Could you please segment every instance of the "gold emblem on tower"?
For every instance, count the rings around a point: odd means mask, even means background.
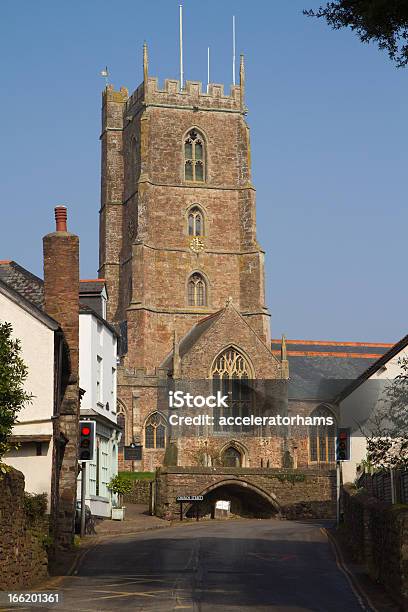
[[[190,242],[190,248],[193,252],[198,253],[202,251],[203,251],[205,246],[204,241],[201,237],[197,236],[195,236]]]

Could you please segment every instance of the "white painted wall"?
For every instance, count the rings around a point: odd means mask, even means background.
[[[92,409],[116,424],[116,403],[117,393],[116,389],[117,353],[117,343],[116,336],[95,316],[89,313],[81,313],[79,319],[79,360],[80,386],[85,392],[81,402],[81,410]],[[117,451],[118,437],[116,430],[107,426],[101,427],[97,426],[97,446],[99,450],[99,465],[95,462],[87,462],[86,477],[86,502],[94,515],[110,517],[111,511],[112,497],[106,485],[118,471],[118,455]],[[80,497],[81,479],[81,474],[78,479],[78,497]],[[97,478],[99,490],[97,495],[96,486]],[[98,378],[100,383],[100,391],[98,395]],[[101,361],[98,369],[98,357]]]
[[[116,423],[116,377],[111,374],[117,370],[117,342],[114,334],[92,314],[81,313],[79,319],[79,363],[80,387],[86,391],[81,403],[81,408],[91,408]],[[101,397],[97,396],[97,357],[102,358]],[[109,409],[105,406],[109,402]]]
[[[34,396],[32,402],[24,407],[19,414],[18,423],[13,429],[13,435],[52,435],[52,427],[54,376],[54,332],[43,323],[6,296],[0,293],[0,321],[11,323],[13,328],[13,337],[20,340],[22,349],[21,355],[28,369],[28,376],[25,383],[25,389]],[[19,451],[14,451],[5,457],[5,462],[24,473],[26,491],[34,493],[47,493],[49,500],[51,491],[52,447],[52,441],[48,443],[42,443],[42,450],[48,454],[37,457],[35,444],[24,445]]]
[[[384,388],[402,372],[398,361],[403,357],[408,357],[408,348],[405,348],[386,363],[385,368],[381,368],[365,381],[340,403],[340,427],[349,427],[351,431],[351,459],[342,465],[344,482],[353,482],[356,477],[356,468],[366,456],[366,443],[364,433],[368,433],[368,426],[370,423],[370,417],[376,409],[383,405],[384,393]],[[361,430],[362,427],[364,434]]]

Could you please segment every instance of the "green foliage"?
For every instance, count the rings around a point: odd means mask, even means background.
[[[274,475],[274,477],[280,481],[281,483],[288,482],[292,484],[293,485],[298,482],[303,482],[307,479],[306,478],[305,474],[299,473],[279,473]]]
[[[347,27],[356,32],[361,42],[366,43],[373,42],[377,43],[379,48],[388,52],[390,59],[396,63],[397,67],[405,67],[408,62],[408,0],[337,0],[328,3],[316,11],[312,10],[303,10],[304,15],[325,19],[330,27],[335,30]]]
[[[154,480],[155,476],[154,472],[129,472],[125,471],[127,472],[119,472],[119,476],[124,479],[127,480],[133,481],[134,480]]]
[[[48,550],[52,549],[52,548],[54,544],[54,539],[52,535],[48,534],[44,535],[41,541],[43,547],[47,549]]]
[[[392,380],[388,381],[379,399],[376,409],[370,416],[362,430],[366,437],[367,447],[367,457],[364,463],[371,468],[370,473],[379,469],[408,469],[408,357],[399,358],[398,364],[401,370],[400,374]]]
[[[129,478],[124,478],[122,474],[118,474],[118,475],[112,478],[107,486],[112,493],[117,494],[121,496],[131,492],[132,490],[132,482]]]
[[[41,518],[45,515],[47,508],[47,493],[39,494],[32,494],[25,492],[24,495],[24,506],[26,515],[31,522],[35,521],[36,519]]]
[[[3,455],[16,446],[9,441],[13,426],[16,422],[18,413],[27,402],[31,401],[32,396],[25,391],[24,386],[24,382],[27,378],[28,370],[20,356],[21,350],[20,341],[12,339],[12,327],[10,323],[0,323],[0,462]]]

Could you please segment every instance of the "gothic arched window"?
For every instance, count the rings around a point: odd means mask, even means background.
[[[226,467],[242,467],[242,456],[240,452],[233,446],[229,446],[222,454],[222,465]]]
[[[309,461],[313,463],[330,463],[335,462],[335,447],[336,425],[328,425],[324,423],[324,420],[330,417],[334,420],[332,412],[326,406],[319,406],[314,410],[310,416],[313,418],[318,418],[321,423],[309,427]]]
[[[150,449],[164,449],[166,445],[166,422],[163,416],[157,412],[150,415],[145,424],[145,448]]]
[[[200,134],[194,129],[189,132],[184,144],[185,181],[203,182],[205,179],[205,159],[204,140]]]
[[[240,431],[244,429],[248,432],[248,426],[237,425],[229,426],[225,426],[219,425],[219,417],[223,416],[244,417],[249,415],[252,401],[252,393],[248,382],[253,376],[251,366],[243,355],[234,347],[230,347],[222,352],[214,361],[211,371],[211,376],[213,380],[213,390],[215,394],[219,391],[224,395],[228,395],[228,408],[221,409],[217,408],[214,411],[214,426],[216,431]]]
[[[206,283],[202,275],[198,273],[195,273],[190,276],[188,283],[188,306],[207,306],[207,290]]]
[[[200,209],[196,206],[192,207],[188,214],[188,234],[191,236],[200,236],[204,235],[204,218],[203,214]]]

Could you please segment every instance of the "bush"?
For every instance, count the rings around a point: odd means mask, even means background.
[[[39,494],[32,494],[25,492],[24,495],[24,506],[26,515],[28,519],[32,522],[38,519],[43,517],[46,513],[47,507],[47,493]]]
[[[122,504],[123,495],[130,493],[132,489],[132,481],[118,474],[118,475],[112,478],[107,486],[110,491],[114,494],[118,494],[118,502],[119,508]]]

